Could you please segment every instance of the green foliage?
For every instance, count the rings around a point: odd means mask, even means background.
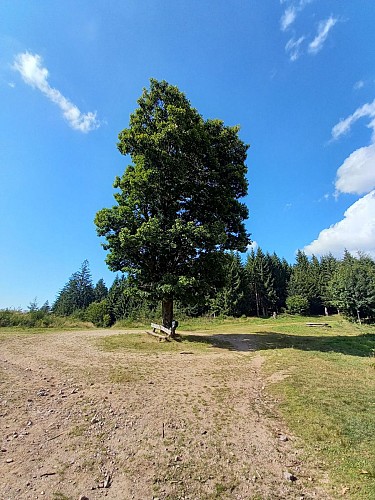
[[[248,291],[246,297],[247,306],[245,310],[248,315],[267,316],[274,311],[279,311],[285,307],[286,289],[290,273],[290,267],[285,260],[280,260],[276,255],[264,254],[259,246],[256,252],[252,250],[247,259],[245,270]]]
[[[130,126],[119,134],[118,148],[122,154],[131,156],[133,164],[128,166],[121,178],[117,177],[113,186],[119,190],[115,195],[117,205],[98,211],[95,219],[98,235],[106,238],[104,247],[109,252],[106,261],[111,270],[127,273],[130,287],[143,293],[153,300],[167,300],[180,299],[186,302],[200,300],[225,283],[224,271],[226,261],[225,250],[244,251],[249,241],[243,222],[248,216],[247,207],[238,200],[247,194],[246,168],[245,163],[247,147],[238,137],[239,127],[226,127],[221,120],[204,120],[190,104],[183,93],[166,82],[151,81],[150,90],[145,89],[138,102],[139,106],[130,117]]]
[[[0,328],[5,329],[9,329],[12,331],[17,330],[17,331],[21,330],[55,328],[63,329],[80,328],[88,328],[90,325],[72,317],[66,318],[59,317],[47,312],[41,308],[36,311],[23,312],[23,311],[7,309],[3,310],[0,310]]]
[[[365,318],[372,321],[375,317],[375,263],[370,257],[363,255],[356,258],[346,252],[343,259],[339,264],[330,281],[329,286],[329,292],[331,299],[331,303],[347,316],[352,318],[356,318],[360,321]]]
[[[31,310],[27,313],[20,311],[8,309],[0,310],[0,327],[20,327],[24,328],[47,327],[53,325],[53,320],[48,313],[38,309],[36,310]]]
[[[307,313],[309,308],[309,302],[307,298],[307,297],[300,295],[291,295],[287,297],[286,302],[287,309],[290,314],[296,314],[303,315]]]
[[[319,286],[319,262],[315,257],[311,263],[305,253],[299,250],[296,257],[296,262],[292,268],[291,277],[288,286],[288,296],[300,296],[305,298],[308,303],[308,312],[311,314],[323,314],[323,309]]]
[[[99,302],[92,302],[87,308],[85,312],[85,316],[86,320],[92,322],[95,326],[102,327],[107,327],[112,324],[111,317],[109,313],[109,309],[107,301],[105,299]]]
[[[211,309],[216,315],[235,316],[240,316],[244,313],[245,285],[245,272],[239,254],[231,253],[227,255],[227,262],[225,266],[226,282],[225,286],[220,289],[210,303]]]
[[[94,297],[96,302],[99,302],[106,298],[108,294],[108,289],[103,279],[101,278],[97,283],[94,288]]]
[[[82,264],[80,270],[74,273],[70,278],[68,282],[59,293],[52,307],[52,310],[55,314],[63,316],[68,316],[79,310],[83,310],[87,308],[91,302],[95,300],[94,288],[89,268],[89,264],[86,259]]]

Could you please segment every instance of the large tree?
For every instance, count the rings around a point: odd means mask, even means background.
[[[123,155],[130,155],[132,161],[121,178],[117,177],[113,186],[119,190],[114,196],[117,204],[111,208],[104,208],[97,213],[95,220],[98,234],[106,238],[107,264],[111,270],[126,273],[135,290],[162,301],[163,325],[170,327],[173,316],[173,300],[180,299],[194,301],[225,283],[224,272],[227,250],[244,251],[249,242],[249,236],[245,229],[244,222],[248,215],[247,206],[238,200],[247,194],[247,187],[245,159],[248,146],[238,137],[239,127],[229,127],[219,120],[204,120],[179,89],[164,82],[151,79],[150,89],[145,89],[138,102],[139,106],[130,117],[130,125],[119,134],[118,148]]]

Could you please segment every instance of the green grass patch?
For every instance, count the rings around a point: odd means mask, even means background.
[[[206,339],[212,339],[212,335],[234,335],[231,350],[260,352],[267,360],[263,366],[266,376],[281,370],[290,374],[285,379],[268,386],[268,391],[281,400],[280,411],[292,434],[303,440],[306,456],[311,458],[328,473],[334,489],[334,496],[340,497],[344,491],[347,498],[358,500],[375,499],[375,327],[368,325],[360,325],[347,321],[339,316],[325,318],[289,316],[285,315],[276,319],[242,318],[234,321],[220,318],[201,323],[197,321],[183,326],[206,335]],[[329,327],[307,327],[308,322],[328,323]],[[227,343],[220,347],[228,348]]]
[[[338,318],[329,319],[331,328],[310,328],[305,325],[305,318],[299,319],[293,324],[277,322],[273,328],[258,329],[247,335],[267,359],[264,369],[267,375],[279,370],[287,371],[290,375],[283,380],[269,387],[269,392],[282,399],[280,410],[292,433],[302,438],[307,454],[314,457],[329,473],[337,496],[341,495],[342,491],[347,491],[346,495],[352,499],[375,499],[375,338],[374,329],[368,326],[358,326]]]
[[[96,342],[99,348],[106,351],[126,350],[137,351],[147,353],[177,353],[183,351],[190,351],[196,353],[209,351],[216,347],[230,347],[228,343],[219,339],[200,335],[188,334],[179,334],[175,340],[169,341],[160,341],[156,338],[143,333],[124,333],[108,336],[100,339]]]

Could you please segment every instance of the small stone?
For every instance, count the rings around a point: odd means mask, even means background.
[[[182,461],[182,458],[180,456],[176,456],[174,460],[176,462]]]
[[[207,434],[207,430],[204,430],[200,433],[203,435]]]
[[[284,480],[285,479],[289,481],[293,482],[297,480],[297,477],[293,475],[293,474],[286,471],[286,472],[283,473]]]
[[[12,458],[8,458],[7,460],[6,458],[6,463],[12,463],[13,461],[13,459]]]
[[[288,436],[287,436],[283,434],[282,434],[280,435],[279,436],[279,440],[283,442],[287,442],[289,440]]]
[[[87,496],[83,495],[82,494],[79,498],[79,500],[89,500],[89,498]]]

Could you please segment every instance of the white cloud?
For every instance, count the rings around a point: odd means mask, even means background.
[[[300,46],[305,39],[304,35],[297,40],[293,38],[288,41],[285,47],[285,51],[289,54],[289,57],[292,62],[297,60],[300,56],[301,55],[301,51]]]
[[[349,131],[351,126],[358,120],[363,117],[368,117],[373,119],[368,125],[368,127],[373,129],[373,142],[375,142],[375,100],[371,103],[367,103],[362,106],[356,110],[353,114],[342,120],[333,127],[332,132],[332,138],[336,139]]]
[[[297,15],[297,12],[295,7],[291,6],[286,9],[280,21],[282,31],[286,31],[289,27],[295,20]]]
[[[375,258],[375,189],[349,207],[344,214],[344,219],[326,229],[321,231],[318,238],[304,248],[307,255],[323,255],[330,252],[337,257],[341,257],[345,249],[354,254],[360,251],[367,253]]]
[[[365,83],[363,80],[360,80],[356,82],[353,87],[355,89],[353,90],[358,90],[364,87]]]
[[[69,125],[74,129],[85,133],[98,128],[100,124],[96,117],[96,112],[90,112],[83,114],[78,107],[61,94],[60,91],[50,86],[48,82],[48,78],[49,74],[48,69],[42,66],[42,58],[37,54],[31,54],[27,52],[18,54],[15,58],[13,68],[20,73],[25,83],[41,91],[45,96],[59,107],[63,113],[64,118],[68,121]]]
[[[320,22],[318,28],[318,33],[314,39],[309,45],[308,51],[313,54],[318,53],[322,48],[327,38],[330,31],[339,19],[333,18],[331,15],[328,19]]]
[[[256,251],[257,250],[259,246],[257,242],[256,241],[252,241],[248,246],[247,244],[247,251],[250,252],[253,250],[255,253]]]
[[[357,149],[348,157],[338,169],[336,179],[335,185],[337,193],[350,193],[363,194],[375,188],[375,99],[372,103],[367,103],[360,107],[353,113],[335,125],[332,129],[332,138],[337,139],[341,136],[349,132],[352,125],[361,118],[365,117],[370,118],[368,128],[372,129],[372,143],[368,146]]]
[[[322,255],[329,252],[340,257],[345,248],[352,253],[360,251],[370,254],[375,258],[375,99],[372,103],[368,103],[360,107],[352,114],[335,125],[332,130],[332,137],[336,139],[348,132],[353,124],[362,117],[371,118],[367,126],[373,130],[371,145],[360,148],[349,155],[338,169],[335,184],[336,189],[335,198],[341,193],[361,194],[368,193],[357,201],[347,209],[342,220],[328,228],[321,231],[317,239],[305,247],[304,251],[308,254]]]
[[[305,7],[314,0],[301,0],[293,2],[289,0],[280,0],[280,4],[288,3],[290,4],[285,10],[280,20],[280,26],[282,31],[286,31],[295,21],[298,13],[302,11]]]
[[[337,171],[337,175],[335,185],[337,192],[345,193],[360,194],[366,193],[375,188],[375,144],[371,144],[370,146],[360,148],[353,152],[344,162]]]

